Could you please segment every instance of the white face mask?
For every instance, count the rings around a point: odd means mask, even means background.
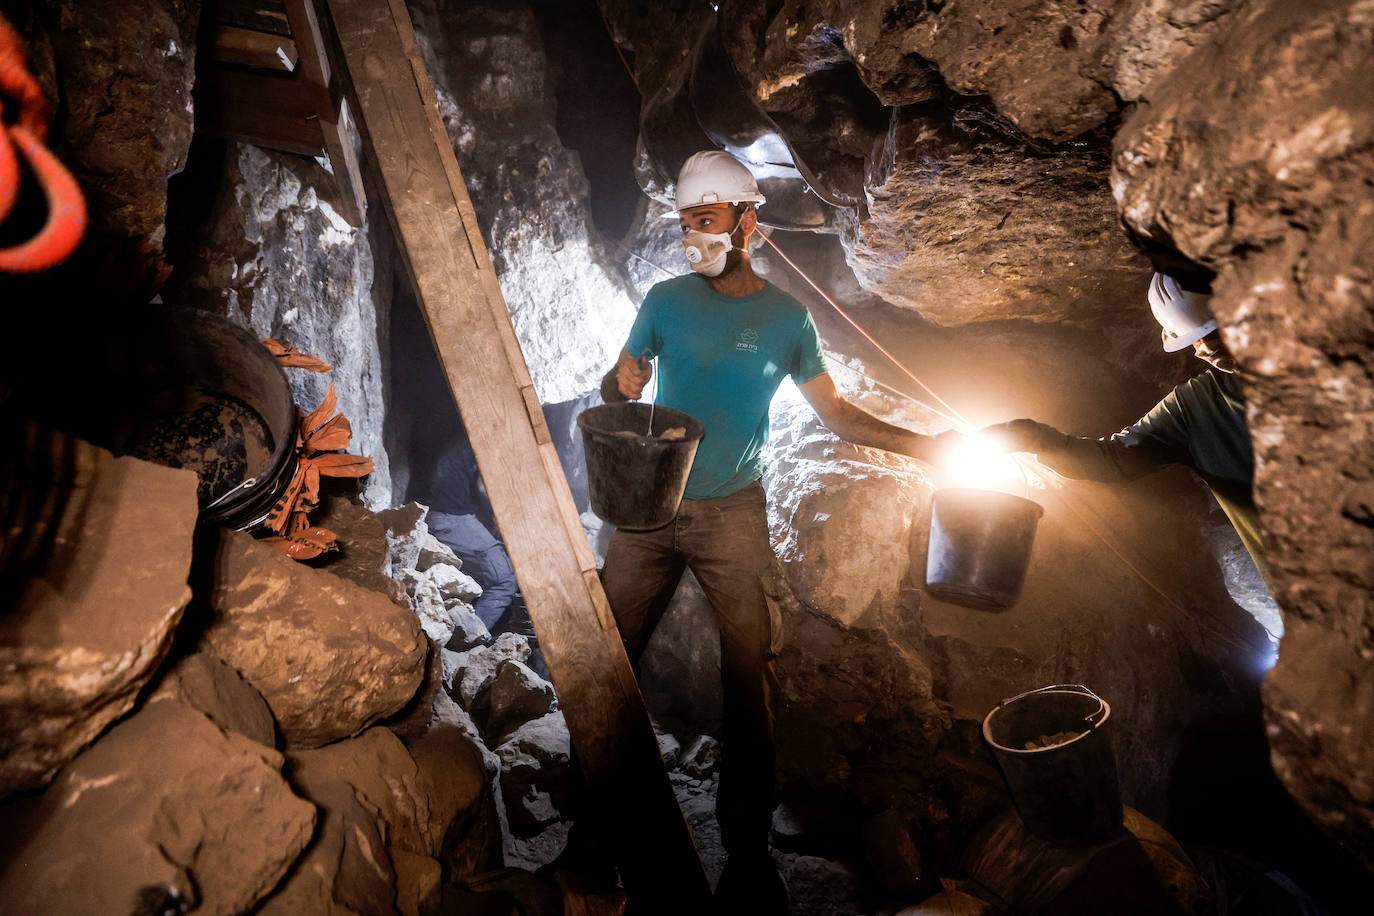
[[[726,265],[728,253],[734,249],[731,237],[734,230],[724,233],[704,233],[697,230],[689,230],[683,234],[683,243],[691,269],[708,277],[716,277],[722,273]]]

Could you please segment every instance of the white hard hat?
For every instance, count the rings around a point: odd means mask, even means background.
[[[750,170],[726,151],[713,150],[695,153],[687,159],[679,173],[675,189],[675,211],[716,203],[752,203],[761,204],[765,201]]]
[[[1150,282],[1148,298],[1153,314],[1162,329],[1163,349],[1167,352],[1174,352],[1187,348],[1217,329],[1218,325],[1207,304],[1210,295],[1184,290],[1173,277],[1156,272]]]

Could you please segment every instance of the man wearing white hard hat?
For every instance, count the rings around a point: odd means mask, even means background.
[[[717,913],[786,914],[786,892],[769,855],[768,836],[774,802],[773,659],[780,635],[765,598],[761,577],[769,575],[774,563],[768,536],[761,452],[769,433],[769,404],[783,378],[790,375],[828,429],[844,439],[929,461],[936,454],[936,439],[890,425],[841,399],[827,371],[811,316],[795,298],[757,275],[750,264],[749,241],[759,225],[755,209],[765,202],[749,169],[726,152],[710,151],[692,155],[681,169],[675,189],[676,212],[691,273],[660,283],[648,292],[616,365],[603,380],[601,391],[608,403],[640,398],[658,360],[658,402],[692,415],[705,426],[676,519],[654,531],[617,531],[609,544],[602,581],[631,658],[637,661],[686,568],[691,568],[713,606],[720,633],[724,698],[721,773],[716,812],[728,860],[717,890]]]
[[[1174,389],[1144,416],[1119,433],[1100,439],[1076,437],[1029,419],[1015,420],[983,430],[1013,451],[1034,452],[1042,463],[1069,478],[1105,481],[1129,481],[1174,464],[1190,467],[1207,483],[1234,526],[1267,583],[1268,571],[1253,493],[1254,456],[1245,415],[1245,404],[1234,359],[1223,343],[1205,293],[1184,288],[1174,277],[1155,273],[1147,295],[1166,351],[1175,352],[1192,347],[1196,355],[1212,367]]]

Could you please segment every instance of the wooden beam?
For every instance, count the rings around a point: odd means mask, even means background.
[[[612,831],[618,861],[631,903],[645,912],[668,914],[709,912],[708,886],[689,831],[674,797],[638,687],[595,571],[594,559],[538,406],[531,381],[494,274],[402,0],[326,0],[342,52],[341,64],[351,81],[366,160],[378,172],[381,201],[391,223],[448,383],[466,428],[589,784]]]

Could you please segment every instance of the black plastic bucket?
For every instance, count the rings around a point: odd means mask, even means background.
[[[1000,609],[1012,606],[1020,597],[1042,508],[1034,501],[1003,492],[978,489],[948,488],[934,492],[925,577],[928,591],[942,600],[980,609]]]
[[[587,466],[589,497],[592,510],[600,518],[626,530],[649,530],[668,524],[677,512],[704,428],[700,422],[686,414],[670,408],[633,402],[595,406],[578,415],[577,423],[582,433]],[[663,439],[663,432],[676,428],[687,430],[681,439]]]
[[[199,524],[247,528],[260,523],[295,474],[296,409],[286,377],[277,361],[252,332],[216,314],[196,308],[153,305],[109,316],[76,343],[62,388],[34,395],[62,399],[44,408],[39,400],[34,408],[62,418],[59,429],[120,453],[197,472],[198,479]]]
[[[1048,839],[1070,843],[1094,843],[1108,840],[1122,829],[1123,814],[1115,762],[1104,728],[1110,716],[1110,705],[1083,685],[1053,685],[1024,693],[1003,701],[983,719],[983,734],[996,757],[1017,810],[1029,830]]]

